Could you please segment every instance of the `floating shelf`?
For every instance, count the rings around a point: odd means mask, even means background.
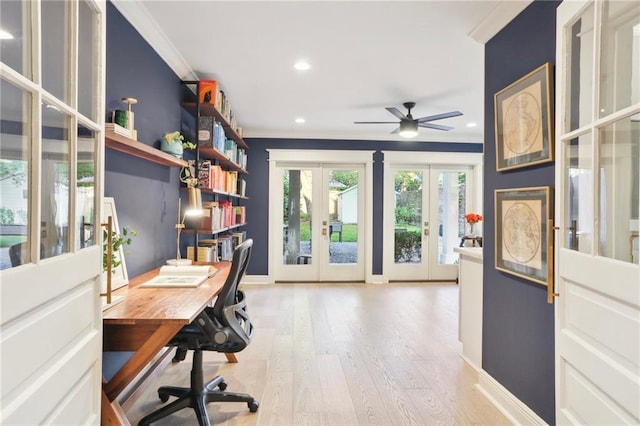
[[[185,161],[151,146],[124,136],[118,134],[108,129],[105,133],[105,147],[123,152],[142,159],[171,167],[187,167],[189,164]]]

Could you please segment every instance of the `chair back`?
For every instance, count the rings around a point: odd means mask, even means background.
[[[248,345],[252,337],[254,328],[246,308],[247,303],[244,293],[237,288],[245,272],[249,261],[253,243],[253,239],[248,239],[234,250],[230,272],[219,294],[213,307],[207,307],[192,324],[197,326],[201,335],[209,341],[199,341],[198,346],[203,349],[229,353],[241,351]],[[187,337],[189,342],[188,346],[193,346],[191,338],[193,331],[192,325],[183,328],[177,341],[184,344],[183,337]]]

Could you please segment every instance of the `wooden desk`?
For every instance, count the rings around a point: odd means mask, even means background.
[[[124,300],[103,312],[103,351],[134,351],[133,355],[108,382],[103,383],[102,400],[102,425],[130,425],[116,398],[183,326],[191,323],[220,291],[230,271],[231,262],[215,263],[217,270],[215,275],[196,288],[158,288],[140,287],[141,284],[158,275],[159,268],[132,279],[128,285],[115,291],[113,296],[124,296]]]

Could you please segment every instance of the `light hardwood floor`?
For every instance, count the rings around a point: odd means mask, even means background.
[[[461,345],[457,338],[458,316],[458,287],[451,283],[423,283],[374,285],[342,284],[301,284],[245,285],[249,310],[256,329],[251,345],[237,355],[239,364],[228,364],[223,354],[205,353],[205,377],[223,374],[229,384],[228,391],[251,393],[260,403],[259,411],[252,414],[243,403],[211,403],[208,408],[212,424],[235,425],[499,425],[510,423],[475,387],[478,374],[460,358]],[[189,381],[190,361],[189,357],[185,362],[169,365],[125,412],[134,425],[142,416],[161,406],[156,393],[157,387],[167,384],[187,386]],[[186,409],[155,424],[160,425],[197,425],[192,409]]]

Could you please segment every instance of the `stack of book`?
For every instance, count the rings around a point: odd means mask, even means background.
[[[130,130],[116,123],[105,123],[105,130],[110,131],[112,131],[117,134],[130,138],[132,137],[131,132]]]

